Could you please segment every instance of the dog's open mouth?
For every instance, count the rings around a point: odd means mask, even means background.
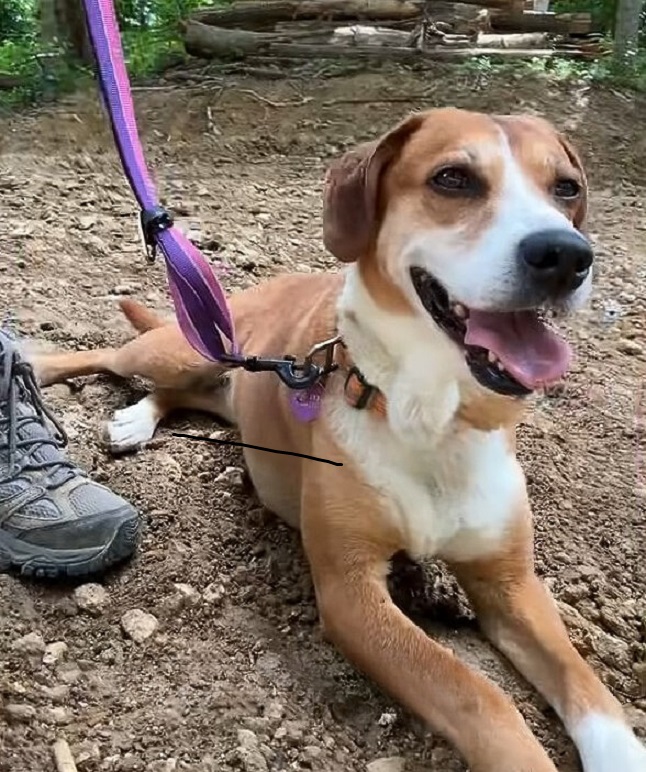
[[[477,381],[494,392],[508,396],[522,396],[560,381],[569,369],[571,358],[571,347],[545,321],[540,310],[528,310],[508,312],[495,312],[474,310],[451,300],[445,289],[428,273],[421,268],[413,267],[410,272],[414,288],[426,310],[437,324],[465,351],[466,362]]]

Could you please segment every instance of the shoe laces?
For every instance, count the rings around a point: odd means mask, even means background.
[[[65,430],[50,410],[44,405],[36,380],[32,366],[21,358],[15,348],[5,346],[0,335],[0,435],[6,431],[6,447],[8,451],[8,476],[0,479],[1,483],[13,478],[18,474],[29,471],[45,471],[70,470],[74,465],[64,457],[49,458],[45,457],[37,458],[38,451],[46,446],[62,449],[67,445],[68,440]],[[44,437],[42,432],[30,437],[25,430],[32,422],[48,431]],[[29,405],[33,409],[21,414],[17,408],[20,403]]]

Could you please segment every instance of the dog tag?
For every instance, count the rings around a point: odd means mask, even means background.
[[[318,383],[308,389],[294,390],[290,395],[290,400],[292,411],[298,421],[305,422],[310,422],[316,419],[319,415],[321,407],[321,402],[324,391],[324,386],[320,383]]]

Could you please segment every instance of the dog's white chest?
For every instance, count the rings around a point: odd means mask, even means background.
[[[425,451],[410,446],[393,435],[385,422],[370,420],[368,416],[351,408],[339,406],[333,421],[338,441],[357,463],[367,481],[386,501],[388,513],[404,537],[407,549],[415,556],[436,555],[454,560],[471,560],[495,551],[504,538],[523,496],[524,478],[518,462],[509,451],[503,432],[484,432],[469,430],[441,442],[438,446]]]

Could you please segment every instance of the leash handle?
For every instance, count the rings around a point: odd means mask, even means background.
[[[139,137],[131,92],[113,0],[83,0],[89,34],[97,65],[97,74],[104,105],[108,114],[115,142],[125,174],[140,208],[145,241],[152,257],[158,246],[165,258],[170,291],[180,328],[192,347],[210,361],[220,361],[227,353],[226,339],[230,351],[229,358],[235,359],[239,357],[231,316],[224,293],[209,263],[194,245],[174,226],[171,215],[159,204],[155,187],[150,176]]]

